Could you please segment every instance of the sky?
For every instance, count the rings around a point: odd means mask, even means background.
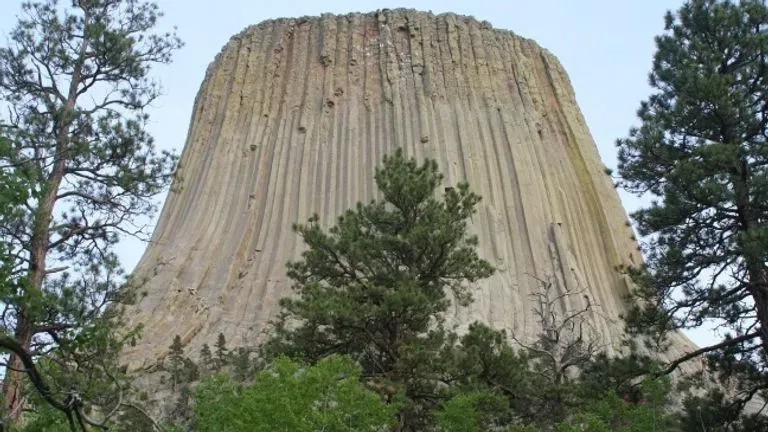
[[[682,0],[617,1],[613,0],[401,0],[315,1],[281,0],[275,1],[253,0],[155,0],[165,15],[159,24],[162,31],[174,27],[185,45],[175,56],[172,64],[156,67],[152,75],[162,84],[163,96],[150,107],[150,130],[160,148],[182,151],[188,128],[193,102],[208,65],[230,38],[247,26],[269,19],[284,17],[314,16],[323,13],[369,12],[384,8],[406,7],[435,13],[452,12],[491,22],[495,28],[510,30],[535,41],[558,57],[570,77],[579,104],[606,166],[616,168],[615,139],[626,136],[630,127],[637,124],[636,111],[640,104],[651,92],[647,80],[655,47],[653,37],[663,32],[664,14],[679,7]],[[21,0],[0,0],[0,43],[4,44],[20,10]],[[147,246],[139,241],[128,241],[121,245],[120,254],[126,269],[132,269]],[[699,344],[712,340],[711,331],[702,330],[689,334]],[[637,199],[622,192],[623,205],[630,211],[642,203]]]

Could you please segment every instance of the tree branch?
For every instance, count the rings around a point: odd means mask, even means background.
[[[736,338],[727,339],[721,343],[699,349],[683,356],[673,361],[663,370],[655,374],[654,377],[657,378],[669,374],[678,368],[681,364],[698,356],[743,342],[753,339],[761,335],[761,331],[756,331]]]
[[[69,415],[71,412],[71,408],[53,398],[48,387],[44,382],[42,377],[39,373],[32,357],[28,351],[22,347],[20,343],[14,339],[4,334],[0,333],[0,349],[4,349],[12,352],[20,359],[25,368],[25,373],[43,398],[53,407]]]

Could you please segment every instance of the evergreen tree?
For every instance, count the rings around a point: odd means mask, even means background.
[[[0,148],[0,176],[18,178],[26,199],[1,219],[0,238],[12,261],[0,298],[4,308],[0,324],[0,349],[10,354],[3,382],[3,417],[17,420],[25,403],[24,372],[47,402],[67,414],[70,424],[89,422],[80,406],[97,402],[87,383],[98,374],[101,381],[113,381],[109,392],[114,396],[124,386],[114,359],[124,341],[114,330],[121,323],[120,304],[128,299],[120,287],[123,282],[122,271],[112,248],[122,234],[141,235],[135,223],[155,209],[151,198],[169,183],[176,157],[157,151],[145,129],[147,115],[143,109],[158,97],[158,87],[148,76],[152,64],[167,63],[180,42],[174,35],[152,33],[161,14],[154,3],[137,0],[77,0],[61,5],[54,0],[24,2],[18,24],[9,35],[8,46],[0,48],[0,97],[3,101],[0,133],[8,138]],[[99,412],[113,412],[112,407],[103,406]]]
[[[362,204],[340,216],[335,226],[324,231],[316,215],[305,225],[296,225],[295,229],[308,246],[301,260],[289,264],[289,275],[294,281],[295,296],[281,300],[284,314],[276,324],[274,338],[265,345],[265,353],[280,353],[314,362],[334,354],[349,355],[361,364],[363,376],[387,398],[394,398],[401,390],[409,401],[400,416],[406,430],[414,430],[436,402],[438,354],[449,338],[442,326],[441,314],[446,311],[452,298],[459,304],[467,304],[471,298],[470,283],[491,275],[493,270],[489,263],[479,258],[475,250],[477,239],[469,235],[467,222],[480,199],[465,183],[446,189],[440,201],[434,196],[443,179],[434,160],[427,160],[422,165],[398,152],[384,159],[383,167],[376,171],[375,180],[383,199]]]
[[[768,430],[768,418],[758,412],[743,414],[743,405],[738,401],[730,401],[721,389],[713,389],[703,395],[699,395],[686,399],[684,404],[680,428],[684,432],[699,432],[703,430],[714,432],[743,432],[764,431]]]
[[[436,415],[438,428],[439,431],[464,432],[471,432],[500,430],[499,426],[503,421],[498,418],[499,414],[509,410],[507,401],[499,395],[489,391],[470,391],[460,393],[444,403],[441,409]]]
[[[164,407],[170,410],[164,416],[178,424],[188,424],[190,419],[190,406],[192,398],[192,385],[200,379],[200,369],[195,362],[185,356],[184,349],[184,345],[179,335],[175,335],[172,343],[169,348],[169,354],[164,363],[164,370],[169,374],[160,381],[167,379],[171,390],[176,398],[174,405]]]
[[[205,370],[216,371],[216,370],[212,353],[208,344],[203,344],[200,353],[200,359],[201,369]]]
[[[186,382],[185,377],[184,365],[186,359],[184,355],[184,348],[179,335],[176,335],[171,345],[166,368],[170,373],[171,387],[172,390],[176,390],[179,385]]]
[[[654,197],[652,205],[633,214],[639,232],[646,237],[645,253],[648,268],[633,270],[641,301],[629,318],[634,328],[664,332],[674,329],[697,327],[711,319],[731,331],[720,343],[695,351],[679,361],[708,353],[720,358],[717,363],[734,371],[740,363],[751,364],[763,377],[767,371],[768,324],[768,119],[768,7],[760,0],[725,1],[717,0],[689,0],[675,14],[667,13],[664,33],[656,39],[657,48],[649,81],[655,92],[639,108],[640,127],[630,131],[629,137],[618,141],[620,183],[626,190]],[[763,378],[741,383],[752,387],[741,393],[751,398],[765,382]],[[678,360],[670,365],[669,372],[678,365]]]
[[[219,333],[215,344],[215,348],[214,369],[218,371],[222,370],[225,366],[229,364],[231,355],[229,350],[226,345],[226,340],[225,336],[221,333]]]

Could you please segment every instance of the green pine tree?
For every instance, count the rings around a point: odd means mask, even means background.
[[[203,370],[215,370],[213,355],[208,344],[203,344],[200,353],[200,365]]]
[[[721,371],[737,371],[747,367],[753,372],[747,380],[738,380],[748,398],[766,386],[768,350],[768,64],[768,9],[764,1],[689,0],[677,12],[666,15],[665,33],[658,37],[650,83],[655,91],[639,108],[640,127],[630,131],[629,138],[618,140],[620,184],[627,190],[654,198],[652,205],[633,214],[639,233],[645,236],[647,268],[633,270],[641,300],[628,321],[636,328],[662,333],[672,329],[697,327],[711,319],[731,330],[718,344],[696,351],[685,358],[708,354]]]
[[[4,311],[0,319],[0,349],[10,357],[2,369],[2,416],[14,424],[24,410],[34,409],[25,390],[33,387],[42,399],[63,413],[72,427],[90,422],[103,425],[111,419],[87,417],[88,407],[96,407],[95,415],[120,412],[111,403],[123,404],[120,395],[127,384],[115,359],[123,344],[136,333],[115,331],[122,323],[121,308],[130,298],[130,290],[123,289],[125,278],[113,248],[122,235],[142,235],[140,219],[152,213],[157,205],[152,198],[169,184],[177,157],[157,150],[146,130],[148,106],[159,96],[159,87],[150,77],[152,65],[167,63],[181,42],[171,33],[155,32],[161,13],[155,3],[142,0],[23,1],[18,23],[4,38],[0,53],[0,96],[4,108],[0,114],[0,134],[7,138],[0,146],[0,180],[15,178],[26,199],[0,219],[0,241],[13,259],[0,296]]]
[[[422,374],[434,373],[434,369],[427,370],[426,366],[440,361],[435,357],[447,339],[440,317],[452,300],[463,306],[471,300],[471,283],[491,275],[494,268],[476,254],[477,239],[468,234],[468,221],[481,197],[470,191],[466,182],[445,190],[440,200],[435,194],[443,179],[434,160],[427,160],[421,166],[398,150],[394,155],[385,158],[383,166],[376,171],[375,180],[383,199],[359,205],[338,218],[336,225],[327,230],[323,229],[316,215],[305,225],[296,225],[295,230],[308,246],[301,260],[289,264],[289,276],[294,282],[295,296],[281,300],[284,314],[276,325],[274,338],[265,345],[265,353],[284,354],[314,362],[334,354],[349,355],[361,364],[363,373],[386,398],[394,398],[401,390],[409,400],[403,421],[410,430],[416,427],[417,418],[423,418],[428,410],[424,404],[435,403],[436,381]]]
[[[186,358],[184,355],[184,348],[179,335],[176,335],[171,345],[166,368],[170,372],[171,388],[172,390],[176,390],[180,385],[186,382],[185,378],[184,367]]]
[[[231,354],[229,350],[226,345],[226,340],[225,336],[221,333],[219,333],[214,348],[215,346],[214,370],[221,371],[225,367],[230,364],[230,360]]]

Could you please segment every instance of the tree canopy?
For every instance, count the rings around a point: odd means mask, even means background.
[[[441,314],[446,311],[452,299],[462,305],[471,300],[471,282],[492,275],[493,267],[478,256],[475,247],[478,239],[468,234],[468,221],[480,199],[465,182],[446,189],[439,200],[435,194],[443,179],[434,160],[428,160],[420,165],[399,150],[384,159],[383,166],[376,171],[375,180],[382,198],[346,211],[330,229],[324,231],[315,215],[307,225],[296,225],[295,229],[308,246],[301,260],[288,264],[288,275],[294,282],[295,296],[280,300],[284,312],[265,351],[284,354],[313,362],[334,354],[349,355],[362,365],[362,374],[392,396],[402,390],[410,401],[403,410],[412,411],[404,422],[415,422],[425,405],[434,405],[440,381],[423,369],[424,363],[440,362],[436,356],[449,336],[443,329]]]
[[[260,432],[283,431],[310,432],[322,430],[332,432],[374,431],[389,430],[395,423],[397,406],[385,403],[378,394],[365,388],[359,380],[361,371],[359,365],[347,358],[331,356],[312,366],[301,364],[284,357],[277,358],[269,367],[255,376],[253,384],[243,388],[226,376],[220,375],[209,379],[196,389],[196,408],[195,429],[200,432]]]
[[[632,214],[639,232],[643,237],[647,268],[633,270],[642,300],[629,318],[633,328],[660,332],[712,323],[725,330],[722,342],[697,351],[686,358],[708,353],[712,365],[719,364],[721,371],[739,372],[746,400],[765,387],[768,362],[768,144],[768,8],[762,0],[744,0],[737,2],[711,0],[689,0],[675,13],[667,13],[664,33],[656,39],[657,48],[649,80],[654,92],[637,111],[642,125],[630,131],[629,137],[618,141],[620,183],[625,189],[653,199],[651,205]]]

